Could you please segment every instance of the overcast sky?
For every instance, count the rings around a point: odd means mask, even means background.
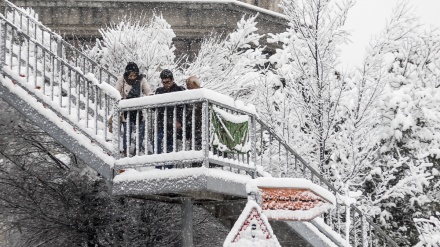
[[[352,42],[343,48],[342,60],[345,65],[351,64],[360,65],[364,52],[365,48],[369,41],[371,36],[378,33],[384,28],[386,20],[391,16],[392,10],[398,1],[399,0],[357,0],[356,5],[349,12],[346,26],[352,31],[352,35],[350,38]],[[440,27],[440,0],[410,0],[411,5],[414,7],[416,15],[420,17],[422,22]]]

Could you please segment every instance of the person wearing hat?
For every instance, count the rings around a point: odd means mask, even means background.
[[[174,121],[174,107],[166,107],[166,126],[164,125],[165,111],[165,107],[158,108],[158,121],[157,152],[158,154],[163,153],[163,139],[166,131],[166,152],[173,152],[173,139],[174,127],[176,127],[176,135],[177,139],[182,139],[182,118],[183,106],[177,106],[176,113],[176,118]],[[155,94],[164,94],[181,91],[185,91],[185,88],[175,84],[173,74],[170,70],[165,69],[160,73],[160,77],[163,87],[156,88]]]
[[[129,62],[126,67],[123,76],[119,78],[116,84],[116,88],[120,93],[122,99],[128,99],[151,95],[152,92],[148,83],[144,75],[140,74],[137,64],[133,62]],[[145,129],[145,123],[143,119],[142,112],[137,110],[124,112],[122,121],[124,126],[123,139],[123,148],[124,156],[128,155],[127,154],[127,130],[128,124],[130,130],[129,137],[136,128],[136,124],[137,114],[140,113],[139,120],[139,141],[141,149],[143,144]],[[131,144],[131,138],[129,138],[129,144]]]

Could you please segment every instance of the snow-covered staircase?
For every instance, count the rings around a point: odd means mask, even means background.
[[[0,61],[1,65],[0,88],[0,97],[10,104],[80,158],[110,182],[115,195],[140,197],[163,201],[178,202],[183,198],[192,198],[195,203],[204,207],[225,222],[233,220],[237,217],[236,213],[242,209],[247,196],[245,186],[248,181],[258,176],[291,177],[306,178],[336,195],[337,203],[332,211],[311,222],[273,222],[275,232],[280,236],[282,246],[346,246],[347,239],[351,246],[398,246],[374,222],[354,205],[345,205],[343,194],[298,155],[290,145],[259,118],[252,107],[242,105],[226,96],[205,89],[175,93],[173,98],[160,95],[120,101],[119,93],[110,85],[115,84],[116,77],[77,50],[36,20],[7,1],[3,1],[7,7],[4,15],[0,15]],[[199,106],[202,118],[201,147],[197,148],[195,144],[195,129],[183,125],[183,131],[192,132],[192,137],[183,136],[183,141],[178,145],[174,134],[173,153],[158,154],[156,143],[149,141],[157,138],[157,111],[163,107],[168,107],[176,113],[177,109],[183,109],[183,115],[189,115],[194,127],[195,115],[188,110]],[[246,120],[249,124],[249,148],[238,154],[228,155],[210,145],[214,130],[211,121],[213,114],[222,114]],[[130,111],[143,111],[146,119],[145,143],[146,153],[139,152],[142,143],[136,143],[136,152],[134,156],[123,157],[120,153],[121,133],[119,114]],[[109,116],[117,120],[113,122],[114,135],[107,130]],[[173,167],[169,171],[154,168]],[[288,236],[300,236],[296,239]]]
[[[71,151],[75,153],[103,176],[108,179],[112,179],[114,159],[112,155],[112,139],[105,127],[110,111],[117,100],[118,93],[110,85],[105,89],[106,82],[99,83],[93,82],[86,75],[92,76],[92,70],[96,73],[105,74],[107,80],[115,80],[114,76],[100,68],[74,48],[66,43],[60,36],[55,34],[28,15],[8,2],[3,2],[9,6],[1,20],[1,32],[0,57],[2,65],[2,73],[0,89],[1,97],[34,122]],[[68,59],[66,54],[75,54],[75,60]]]

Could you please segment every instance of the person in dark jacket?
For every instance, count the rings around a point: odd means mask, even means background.
[[[173,151],[173,146],[174,142],[177,142],[177,139],[182,139],[182,116],[183,106],[177,106],[175,107],[162,107],[158,108],[158,116],[157,120],[158,124],[157,147],[157,153],[159,154],[164,152],[163,147],[164,140],[166,137],[166,144],[165,148],[167,153]],[[161,80],[163,87],[156,88],[155,94],[164,94],[186,90],[184,88],[175,84],[173,74],[170,70],[166,69],[160,73]],[[176,117],[174,120],[174,108],[176,108]],[[176,131],[176,139],[174,139],[174,131]]]
[[[152,92],[147,81],[143,75],[139,73],[139,69],[136,63],[132,62],[129,62],[126,67],[123,76],[119,78],[116,84],[116,89],[120,92],[122,99],[136,98],[151,95]],[[145,127],[145,123],[141,111],[133,110],[134,111],[124,112],[123,117],[122,123],[124,128],[123,137],[123,155],[126,156],[127,154],[127,125],[129,124],[130,131],[128,135],[130,137],[132,133],[136,128],[137,114],[140,113],[139,120],[139,132],[138,134],[140,147],[140,151],[143,151],[144,148],[142,147],[144,139]],[[131,143],[131,137],[129,139],[129,146]]]

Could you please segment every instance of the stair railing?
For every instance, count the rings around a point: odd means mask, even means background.
[[[112,137],[107,128],[107,121],[114,107],[119,100],[119,92],[105,82],[101,82],[91,74],[85,75],[80,69],[73,66],[44,45],[27,34],[2,15],[0,15],[2,37],[1,42],[2,53],[0,59],[3,66],[1,71],[15,83],[37,99],[44,107],[53,111],[64,121],[74,127],[74,131],[78,131],[87,137],[91,142],[96,144],[103,149],[105,153],[111,155],[114,151],[112,143]]]
[[[286,177],[305,178],[319,185],[333,193],[337,199],[336,204],[334,209],[328,213],[322,215],[324,222],[330,226],[333,230],[341,235],[352,246],[398,246],[379,226],[375,224],[369,216],[364,215],[361,210],[354,205],[346,205],[344,202],[344,193],[335,188],[330,181],[326,179],[317,171],[312,167],[286,142],[270,127],[257,117],[257,143],[257,165],[264,167],[264,170],[269,172],[273,177]],[[260,171],[258,176],[265,176]]]
[[[21,30],[28,36],[44,46],[50,51],[55,54],[71,66],[82,72],[85,75],[89,73],[94,74],[99,82],[104,81],[113,86],[117,79],[117,77],[108,70],[100,65],[66,41],[58,34],[54,32],[33,17],[23,9],[6,0],[2,0],[5,6],[4,16]]]

